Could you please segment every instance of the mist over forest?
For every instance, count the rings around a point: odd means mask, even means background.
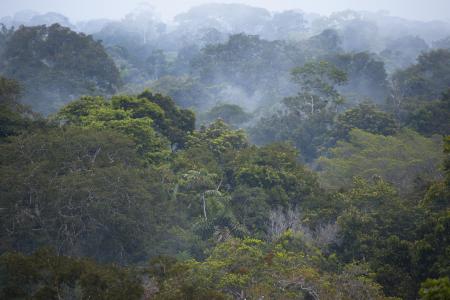
[[[324,15],[299,9],[276,11],[244,4],[212,3],[193,6],[169,20],[161,18],[156,8],[144,3],[117,19],[95,19],[76,21],[60,13],[23,10],[9,16],[0,14],[0,299],[403,299],[450,300],[450,20],[423,21],[401,18],[382,10],[376,12],[347,9]]]

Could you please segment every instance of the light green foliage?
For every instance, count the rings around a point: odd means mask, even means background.
[[[450,298],[450,281],[448,276],[443,278],[435,279],[429,279],[423,283],[422,282],[422,287],[420,291],[420,295],[422,300],[442,300]]]
[[[362,268],[355,265],[349,266],[341,273],[329,273],[319,272],[314,262],[320,258],[320,253],[310,254],[288,250],[289,245],[296,238],[290,233],[286,233],[276,244],[269,244],[257,239],[230,240],[215,247],[210,256],[203,263],[191,262],[174,264],[166,274],[169,278],[164,282],[161,290],[156,295],[156,299],[170,299],[188,297],[192,295],[197,295],[197,299],[204,299],[205,295],[214,291],[223,297],[211,299],[230,299],[240,298],[259,299],[263,297],[267,299],[301,299],[305,298],[320,299],[385,299],[380,291],[380,287],[372,282],[366,272],[361,272]]]
[[[320,158],[319,163],[321,183],[330,188],[350,187],[354,176],[360,176],[367,179],[378,176],[395,185],[402,193],[410,192],[415,180],[420,177],[430,181],[438,179],[441,175],[438,168],[442,160],[441,147],[440,141],[423,137],[413,131],[405,130],[394,136],[375,135],[358,129],[353,129],[349,134],[349,141],[340,141],[335,148],[329,150],[329,156]]]
[[[125,134],[133,139],[137,144],[139,153],[151,161],[157,161],[163,159],[168,155],[168,141],[162,136],[158,134],[153,126],[154,122],[152,117],[157,116],[161,117],[163,114],[162,110],[157,104],[147,104],[145,100],[140,100],[129,97],[122,97],[118,96],[109,101],[99,97],[84,97],[63,107],[56,117],[60,120],[69,124],[90,128],[101,129],[112,129],[118,132]]]
[[[65,106],[61,110],[56,116],[56,118],[71,125],[81,126],[100,129],[105,128],[112,129],[125,134],[131,137],[136,141],[140,153],[150,161],[160,161],[168,156],[169,152],[169,141],[173,150],[178,147],[182,147],[189,132],[194,129],[195,118],[191,111],[179,109],[170,98],[164,97],[160,95],[154,95],[147,91],[136,97],[124,96],[115,96],[109,101],[101,97],[84,97]]]

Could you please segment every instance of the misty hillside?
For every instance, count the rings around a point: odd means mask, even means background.
[[[162,18],[153,6],[142,4],[116,21],[105,18],[75,21],[57,12],[22,11],[0,18],[0,299],[275,299],[334,300],[367,299],[450,300],[450,23],[446,21],[414,21],[379,12],[344,10],[326,16],[297,9],[277,11],[240,4],[213,4],[194,6],[169,21]]]
[[[450,47],[446,41],[450,36],[450,24],[443,22],[422,22],[406,20],[381,13],[346,11],[334,13],[327,17],[295,10],[274,13],[265,9],[238,4],[208,4],[191,8],[188,12],[177,15],[170,24],[163,22],[152,7],[143,5],[127,15],[120,21],[94,20],[72,24],[68,18],[56,13],[39,14],[31,11],[22,11],[11,17],[3,17],[0,21],[4,24],[1,46],[2,59],[1,74],[22,81],[32,80],[33,74],[24,75],[14,69],[20,65],[9,65],[9,61],[15,58],[6,51],[9,43],[14,43],[21,31],[20,26],[50,25],[57,23],[78,33],[92,35],[93,39],[101,41],[104,49],[113,60],[122,80],[95,73],[96,80],[109,80],[109,88],[88,81],[84,85],[60,89],[36,82],[31,85],[24,98],[27,103],[36,103],[35,108],[44,113],[55,112],[62,102],[87,94],[111,95],[117,89],[127,93],[135,93],[148,87],[171,96],[181,105],[203,112],[220,103],[239,103],[250,111],[256,111],[270,103],[274,104],[295,92],[295,88],[290,80],[290,70],[310,60],[324,60],[332,62],[349,74],[348,82],[339,89],[353,105],[369,99],[381,105],[385,102],[387,96],[388,78],[398,71],[412,66],[420,55],[433,49]],[[36,75],[39,71],[34,71],[49,53],[43,53],[31,70]],[[82,70],[77,74],[68,76],[85,76]],[[113,72],[112,67],[107,66],[104,71]],[[225,70],[220,64],[227,64]],[[206,61],[211,60],[216,67]]]

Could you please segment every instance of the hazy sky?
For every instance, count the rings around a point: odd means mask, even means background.
[[[72,21],[76,21],[97,18],[108,18],[119,19],[136,7],[139,3],[148,2],[157,8],[161,16],[165,19],[169,19],[176,14],[186,10],[191,6],[210,2],[231,3],[244,3],[250,5],[264,7],[270,10],[278,10],[298,8],[308,12],[314,12],[325,14],[346,9],[365,10],[373,11],[386,10],[390,11],[391,15],[399,16],[411,19],[425,20],[440,19],[450,20],[450,0],[233,0],[231,1],[223,0],[216,1],[200,0],[99,0],[0,0],[0,16],[11,15],[20,10],[27,9],[31,9],[40,12],[44,12],[53,11],[61,13],[69,17]]]

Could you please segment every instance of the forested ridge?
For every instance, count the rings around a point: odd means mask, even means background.
[[[436,36],[432,44],[412,35],[383,36],[383,26],[394,20],[348,12],[320,18],[292,11],[274,14],[256,8],[223,5],[220,10],[212,4],[194,8],[176,18],[181,27],[170,30],[152,14],[131,14],[119,22],[84,24],[78,28],[98,28],[91,35],[76,31],[67,24],[41,25],[42,15],[35,15],[25,26],[1,27],[0,42],[0,299],[401,299],[450,300],[450,46],[448,39]],[[416,31],[416,24],[404,23],[405,28]],[[382,32],[372,40],[367,36],[372,32]],[[43,15],[53,21],[56,15]]]

